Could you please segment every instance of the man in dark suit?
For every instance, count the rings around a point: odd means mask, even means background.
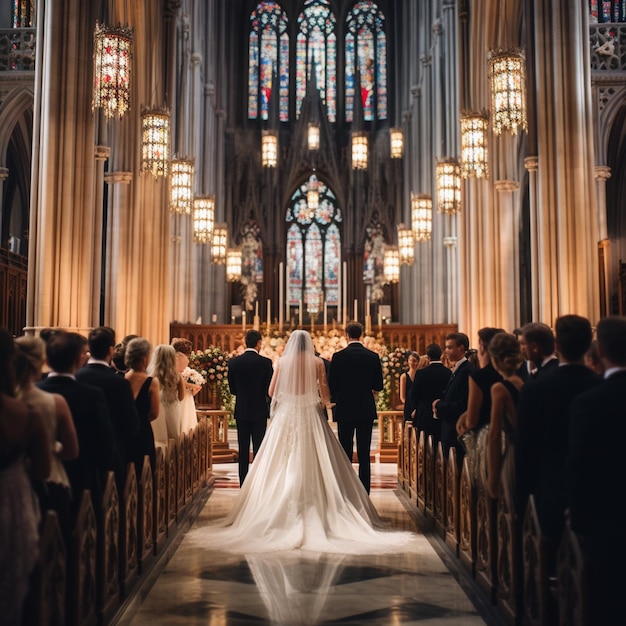
[[[79,454],[77,459],[63,462],[70,481],[75,508],[79,505],[83,490],[87,489],[91,491],[92,501],[96,510],[100,507],[103,486],[106,479],[106,473],[113,468],[116,452],[114,432],[109,416],[105,398],[101,390],[76,380],[75,373],[84,359],[83,342],[84,338],[77,333],[58,331],[49,340],[46,345],[46,357],[50,371],[46,379],[38,382],[37,386],[45,391],[62,395],[66,400],[71,411],[79,444]]]
[[[329,375],[329,386],[332,400],[335,404],[335,417],[338,427],[338,438],[350,461],[352,460],[354,438],[356,433],[357,456],[359,465],[359,477],[367,492],[370,492],[371,473],[370,454],[373,424],[377,416],[375,401],[375,393],[383,389],[382,366],[378,355],[364,347],[361,341],[363,327],[357,322],[351,322],[346,325],[348,344],[346,348],[335,353],[331,360]]]
[[[565,463],[569,450],[570,409],[577,395],[601,383],[600,377],[584,365],[583,359],[592,339],[592,328],[588,319],[575,315],[565,315],[555,320],[556,344],[559,355],[560,364],[523,386],[520,393],[515,454],[516,466],[516,506],[519,518],[523,519],[529,495],[534,493],[537,511],[544,536],[548,541],[548,567],[554,572],[556,565],[556,551],[559,545],[564,525],[564,514],[566,506],[564,477]]]
[[[130,442],[139,432],[139,419],[129,383],[112,369],[110,365],[116,343],[114,331],[107,327],[101,327],[91,330],[88,336],[89,351],[91,355],[86,365],[79,369],[76,373],[76,380],[97,387],[103,391],[116,440],[117,456],[115,463],[115,473],[119,489],[124,486],[127,467],[127,449]]]
[[[619,503],[624,486],[624,443],[626,439],[626,404],[623,399],[626,386],[626,318],[614,316],[601,319],[597,326],[598,351],[605,368],[604,381],[577,397],[571,408],[570,431],[570,451],[566,463],[565,482],[572,529],[582,536],[588,570],[587,578],[590,582],[590,624],[618,624],[624,621],[624,590],[626,586],[626,543],[622,540],[626,533],[626,518]]]
[[[550,327],[542,323],[529,323],[522,327],[519,339],[521,352],[527,362],[529,373],[528,377],[523,380],[527,380],[539,378],[558,366],[558,360],[555,350],[555,342],[554,335]]]
[[[452,373],[441,361],[442,351],[438,344],[429,344],[426,350],[426,354],[430,362],[428,366],[416,372],[410,392],[410,405],[414,407],[413,422],[418,431],[424,431],[425,435],[432,435],[435,441],[439,441],[441,437],[441,421],[433,418],[432,404],[435,400],[441,398]]]
[[[252,440],[253,456],[257,454],[265,434],[269,415],[269,400],[268,391],[273,372],[272,360],[258,354],[262,344],[262,336],[257,330],[249,330],[246,335],[245,342],[246,348],[242,355],[230,359],[228,365],[228,380],[231,393],[236,396],[234,415],[237,426],[239,457],[239,471],[240,485],[242,485],[248,472],[250,443]]]
[[[446,336],[445,345],[445,351],[449,361],[454,364],[450,378],[441,398],[433,400],[432,407],[434,416],[441,421],[441,438],[444,454],[447,459],[451,447],[456,447],[457,459],[460,468],[465,451],[457,439],[456,423],[461,415],[467,409],[469,382],[469,376],[473,369],[466,357],[466,353],[469,348],[469,339],[465,333],[451,333]]]

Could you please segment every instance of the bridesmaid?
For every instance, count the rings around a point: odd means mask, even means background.
[[[140,429],[138,434],[129,446],[128,457],[135,465],[138,480],[143,467],[144,456],[148,454],[153,470],[155,465],[155,436],[153,432],[153,426],[159,417],[160,403],[159,385],[158,381],[147,374],[147,367],[151,352],[151,345],[146,339],[137,337],[131,340],[125,348],[124,359],[125,365],[128,369],[125,376],[130,385],[140,422]],[[164,437],[167,437],[164,429]]]
[[[414,381],[415,375],[418,369],[420,369],[420,356],[415,352],[411,351],[408,355],[407,360],[408,370],[400,375],[400,387],[399,392],[400,400],[403,404],[404,417],[404,421],[413,420],[411,415],[415,407],[412,407],[409,400],[411,387]]]
[[[183,379],[176,369],[176,351],[171,345],[161,344],[155,348],[148,370],[148,374],[153,376],[158,380],[160,387],[160,405],[159,422],[163,416],[166,436],[166,441],[162,440],[162,425],[159,425],[159,432],[155,431],[155,439],[157,443],[167,445],[169,439],[178,439],[181,427],[181,404],[185,392]]]

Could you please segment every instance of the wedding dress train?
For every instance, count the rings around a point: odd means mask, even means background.
[[[294,549],[343,554],[368,554],[406,550],[416,537],[413,533],[386,530],[356,473],[329,425],[321,408],[317,381],[324,377],[323,362],[314,356],[311,343],[311,359],[317,361],[314,392],[290,393],[291,384],[274,394],[271,422],[262,444],[230,513],[219,525],[207,526],[188,533],[192,542],[211,546],[215,549],[244,554],[263,553]],[[288,371],[294,372],[292,362]]]

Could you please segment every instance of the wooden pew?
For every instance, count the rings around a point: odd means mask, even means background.
[[[163,537],[165,532],[164,521],[164,501],[160,501],[164,494],[164,466],[162,453],[159,449],[155,465],[155,473],[156,481],[154,481],[149,456],[144,456],[144,461],[137,489],[138,493],[137,522],[138,548],[137,552],[138,568],[138,574],[144,572],[154,555],[160,538],[159,531]],[[154,482],[162,485],[162,490],[155,498],[154,487]]]
[[[458,532],[459,538],[459,554],[462,564],[468,569],[472,576],[475,576],[476,556],[476,490],[473,478],[470,474],[470,468],[468,459],[466,455],[463,462],[459,488],[459,517],[458,515],[459,528]]]
[[[152,482],[153,506],[152,538],[153,544],[153,555],[160,551],[166,539],[168,527],[168,469],[168,457],[167,453],[163,448],[159,447],[156,451],[154,474],[150,470],[150,478]],[[144,468],[142,472],[142,477],[145,476],[146,468],[146,464],[144,459]],[[148,488],[147,476],[145,478],[145,489]],[[147,555],[144,556],[147,564]]]
[[[120,594],[121,598],[125,597],[138,578],[138,543],[139,539],[138,522],[140,517],[138,513],[138,487],[134,463],[128,463],[127,472],[123,496],[120,508],[119,551],[119,566]]]
[[[496,603],[497,579],[497,534],[496,530],[497,508],[497,502],[488,495],[486,487],[481,477],[477,477],[476,486],[476,559],[475,574],[477,582],[487,595],[492,603]]]
[[[417,446],[414,449],[414,455],[413,466],[416,478],[416,492],[415,496],[418,508],[421,508],[424,512],[426,509],[426,490],[427,486],[426,467],[426,439],[424,431],[415,430],[412,443]]]
[[[498,499],[497,516],[497,603],[506,619],[512,624],[516,622],[517,615],[521,613],[522,596],[521,591],[522,572],[521,553],[521,530],[511,501],[503,489]]]
[[[165,502],[166,510],[165,529],[167,537],[173,530],[176,523],[177,499],[177,482],[178,460],[178,451],[177,447],[174,443],[168,447],[166,455],[166,495]]]
[[[446,543],[449,545],[456,557],[459,557],[459,547],[460,539],[459,535],[460,501],[460,490],[459,486],[460,480],[458,466],[456,449],[452,447],[449,452],[447,460],[445,460],[444,469],[445,483],[443,489],[445,495],[442,516],[444,523],[444,528]],[[443,448],[440,442],[441,457],[443,458]]]
[[[600,626],[590,623],[589,614],[589,599],[587,575],[583,553],[578,537],[572,530],[568,519],[559,548],[557,560],[557,589],[559,620],[559,626]],[[616,567],[623,567],[624,563],[616,563]],[[623,541],[622,537],[615,540]]]
[[[103,496],[102,507],[98,529],[98,553],[97,557],[98,605],[99,619],[100,623],[107,623],[119,605],[120,599],[120,584],[119,573],[120,569],[119,556],[119,530],[120,518],[118,493],[113,472],[108,472]]]
[[[446,500],[447,496],[446,481],[446,460],[444,456],[442,444],[438,442],[436,447],[433,451],[434,455],[434,477],[432,493],[433,498],[432,505],[434,524],[439,535],[445,539],[446,527]]]

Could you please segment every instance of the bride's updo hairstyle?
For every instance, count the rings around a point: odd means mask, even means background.
[[[312,340],[308,332],[301,330],[294,330],[291,335],[277,366],[279,370],[272,400],[271,411],[273,412],[278,403],[289,401],[294,404],[294,408],[319,404],[319,396],[317,378],[317,359]]]

